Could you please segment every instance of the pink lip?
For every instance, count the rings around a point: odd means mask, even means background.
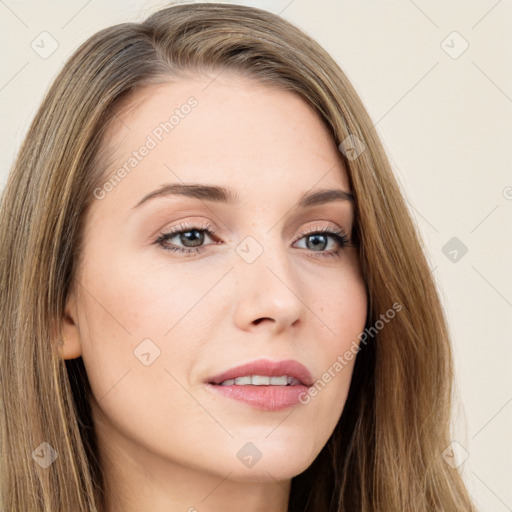
[[[219,384],[223,381],[249,375],[278,376],[286,375],[296,378],[304,385],[311,386],[314,381],[312,376],[308,369],[303,365],[293,360],[272,361],[264,359],[260,359],[249,363],[232,368],[222,373],[208,379],[207,382],[214,384]]]
[[[258,409],[273,411],[281,410],[298,404],[307,393],[309,388],[314,382],[311,374],[305,366],[293,360],[287,360],[275,362],[268,360],[259,360],[244,365],[238,366],[213,377],[206,381],[207,388],[213,392],[229,398],[244,402]],[[284,386],[268,385],[257,386],[253,385],[239,386],[235,385],[225,386],[220,385],[221,382],[246,375],[287,376],[293,377],[300,381],[300,384]]]

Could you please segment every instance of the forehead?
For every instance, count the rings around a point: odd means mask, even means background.
[[[304,99],[294,92],[228,73],[218,76],[202,76],[144,87],[125,99],[118,109],[104,141],[104,147],[110,154],[106,176],[113,175],[123,167],[129,174],[125,189],[132,188],[141,193],[165,182],[207,182],[231,187],[236,184],[244,191],[270,194],[274,191],[284,193],[303,192],[318,183],[322,188],[337,186],[349,191],[348,179],[331,131],[327,128],[318,114]]]

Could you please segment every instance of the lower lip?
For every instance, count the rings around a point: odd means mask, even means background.
[[[269,411],[276,411],[288,408],[301,403],[300,398],[306,395],[309,389],[306,385],[280,386],[273,385],[263,386],[257,386],[253,385],[239,386],[235,385],[227,386],[218,385],[207,383],[207,387],[217,393],[229,398],[247,403],[256,408]]]

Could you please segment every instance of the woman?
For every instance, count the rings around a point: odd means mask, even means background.
[[[451,350],[444,315],[418,236],[378,138],[358,96],[333,59],[313,40],[277,15],[250,7],[211,3],[178,5],[160,10],[141,23],[125,23],[97,32],[74,53],[48,92],[28,132],[3,192],[0,225],[2,427],[1,508],[7,511],[228,511],[232,509],[286,511],[475,511],[459,474],[443,460],[442,453],[450,443]]]

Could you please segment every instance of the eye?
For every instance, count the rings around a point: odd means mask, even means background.
[[[163,249],[171,251],[178,251],[184,253],[200,253],[205,247],[201,245],[205,238],[204,233],[211,237],[215,233],[215,229],[210,224],[194,225],[181,224],[173,228],[169,232],[160,234],[154,243],[158,243]],[[192,245],[188,247],[181,247],[173,245],[168,245],[167,242],[175,237],[182,243],[189,243]]]
[[[165,250],[184,253],[201,253],[207,246],[203,245],[206,236],[212,238],[215,233],[215,229],[209,224],[196,225],[184,223],[171,229],[169,232],[161,233],[155,241],[158,244]],[[298,241],[305,239],[306,244],[305,248],[313,252],[317,252],[322,257],[331,257],[338,256],[343,248],[351,246],[349,237],[342,229],[325,227],[312,230],[299,232],[301,236]],[[336,248],[329,251],[322,250],[328,245],[329,239],[334,240]],[[174,238],[185,247],[167,243]],[[219,242],[215,242],[207,245],[217,245]]]
[[[300,231],[302,236],[299,240],[305,239],[306,249],[309,249],[313,252],[320,252],[320,257],[335,257],[340,255],[342,249],[351,246],[350,239],[348,235],[341,229],[337,228],[323,227],[325,228],[317,228],[313,230],[305,231]],[[328,244],[329,237],[334,240],[338,247],[335,249],[327,252],[322,250],[323,247]]]

